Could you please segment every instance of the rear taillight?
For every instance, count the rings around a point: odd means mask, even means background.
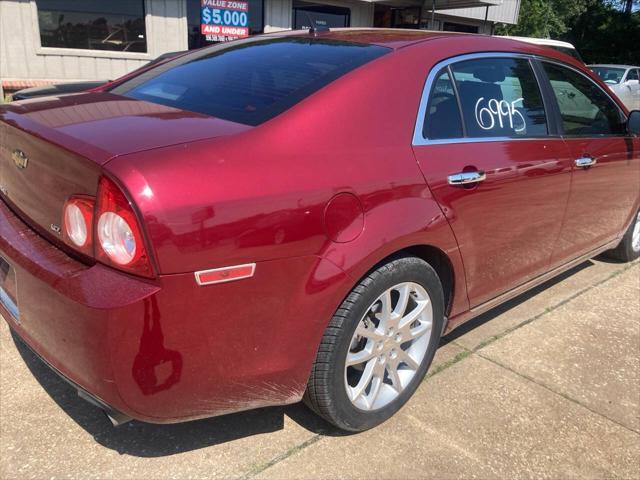
[[[106,177],[100,177],[97,198],[81,195],[71,196],[65,203],[63,210],[63,240],[76,250],[101,262],[127,272],[147,277],[154,277],[154,272],[147,252],[143,235],[134,210],[124,194],[115,183]]]
[[[132,229],[125,219],[118,214],[111,212],[104,212],[99,219],[97,227],[98,237],[102,248],[109,258],[115,263],[119,265],[126,265],[132,263],[135,259],[139,248],[138,241]]]
[[[93,244],[92,240],[93,232],[93,218],[95,201],[92,197],[82,196],[71,196],[65,203],[63,210],[63,238],[65,242],[86,255],[93,255]]]
[[[131,273],[148,277],[153,277],[153,271],[145,244],[144,238],[135,213],[131,205],[121,190],[108,177],[101,177],[99,182],[95,214],[95,258],[102,262]]]

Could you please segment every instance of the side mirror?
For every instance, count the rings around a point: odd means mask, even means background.
[[[629,133],[633,135],[640,136],[640,110],[634,110],[630,112],[627,123],[627,129]]]

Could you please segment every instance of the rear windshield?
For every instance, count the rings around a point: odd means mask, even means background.
[[[314,38],[287,37],[283,38],[243,40],[199,50],[152,69],[113,88],[112,93],[199,113],[249,125],[258,125],[276,116],[342,75],[390,51],[385,47],[333,41]]]

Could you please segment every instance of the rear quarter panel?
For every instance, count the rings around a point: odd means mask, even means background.
[[[463,279],[462,268],[455,241],[438,205],[433,200],[412,152],[411,139],[420,96],[430,63],[441,57],[434,53],[431,60],[408,49],[392,53],[348,74],[278,117],[250,131],[230,137],[195,142],[116,158],[105,167],[124,181],[141,210],[163,274],[179,273],[236,264],[307,255],[318,255],[336,264],[355,281],[386,256],[408,246],[430,244],[447,253]],[[359,198],[364,214],[364,230],[353,242],[333,243],[326,234],[324,216],[327,202],[339,192],[352,193]],[[459,283],[459,307],[465,308],[464,281]]]

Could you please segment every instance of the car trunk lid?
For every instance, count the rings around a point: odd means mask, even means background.
[[[51,239],[60,240],[61,219],[63,206],[69,195],[95,195],[102,168],[109,160],[117,156],[145,150],[241,132],[252,127],[151,103],[104,93],[87,93],[78,95],[18,102],[0,107],[0,195],[22,219]]]
[[[0,110],[0,119],[53,142],[80,152],[96,163],[103,164],[112,157],[160,147],[242,132],[252,127],[217,118],[162,105],[103,92],[95,92],[27,100],[12,103]]]

